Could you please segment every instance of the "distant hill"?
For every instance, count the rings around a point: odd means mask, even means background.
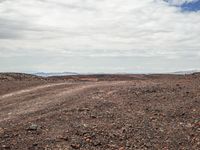
[[[44,77],[58,76],[65,76],[74,75],[78,75],[78,73],[72,72],[53,72],[49,73],[43,72],[37,72],[39,73],[34,73],[34,75]]]
[[[192,74],[200,72],[200,70],[190,70],[188,71],[180,71],[172,73],[173,74],[182,75],[186,74],[184,75],[191,74]]]
[[[22,73],[0,73],[0,81],[11,81],[16,80],[14,81],[29,80],[40,80],[44,78],[40,77],[39,77],[35,75]]]

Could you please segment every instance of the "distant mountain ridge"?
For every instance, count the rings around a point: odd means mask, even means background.
[[[172,73],[174,74],[181,74],[179,75],[186,74],[191,74],[200,72],[200,70],[191,70],[187,71],[180,71]]]
[[[114,74],[139,74],[137,73],[81,73],[81,74],[74,72],[38,72],[36,73],[31,73],[34,75],[42,77],[46,77],[57,76],[63,76],[78,75],[99,75]],[[171,74],[184,75],[188,74],[199,73],[200,71],[200,70],[189,70],[187,71],[180,71],[168,73],[162,73],[165,74]],[[141,74],[149,74],[147,73],[138,73]],[[157,74],[155,73],[149,73],[152,74]]]
[[[34,75],[44,77],[57,76],[63,76],[74,75],[78,75],[78,73],[72,72],[52,72],[48,73],[44,72],[36,72],[38,73],[34,73]]]

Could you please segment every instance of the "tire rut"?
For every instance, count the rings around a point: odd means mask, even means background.
[[[69,88],[69,87],[61,89],[62,90],[55,89],[58,84],[55,85],[55,88],[51,89],[52,90],[54,94],[48,94],[52,91],[47,92],[45,95],[31,99],[27,100],[26,99],[21,102],[10,104],[8,105],[10,106],[0,106],[0,123],[9,120],[7,121],[12,120],[12,121],[17,120],[20,116],[24,116],[28,117],[28,114],[44,110],[46,109],[46,110],[51,111],[47,109],[52,108],[54,109],[55,105],[57,105],[60,107],[62,103],[75,103],[79,100],[78,98],[76,102],[70,102],[68,97],[72,97],[78,95],[83,95],[85,91],[94,88],[109,86],[120,84],[124,84],[124,82],[103,82],[93,83],[79,84],[74,87],[70,89]],[[27,96],[22,94],[25,94],[22,91],[20,99],[23,99],[24,96],[26,97]],[[38,88],[33,88],[33,89],[29,91],[30,92],[36,91],[37,93]],[[50,87],[48,86],[43,86],[43,89]],[[15,99],[14,95],[9,99]],[[17,92],[17,95],[19,95],[19,92]],[[26,94],[28,94],[27,91],[26,90]]]

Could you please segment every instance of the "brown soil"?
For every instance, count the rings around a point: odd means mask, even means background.
[[[160,149],[172,149],[176,150],[178,149],[195,150],[200,149],[200,74],[196,74],[183,76],[171,75],[100,75],[78,76],[40,78],[35,76],[20,74],[0,74],[0,149],[23,150],[71,150],[75,149],[86,150],[109,150]]]

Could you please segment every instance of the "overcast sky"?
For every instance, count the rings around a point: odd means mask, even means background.
[[[97,72],[114,73],[119,72],[136,73],[159,72],[168,72],[197,69],[200,69],[200,0],[0,0],[0,71],[3,72],[13,71],[18,72],[36,72],[40,71],[53,72],[63,71],[84,72]]]

